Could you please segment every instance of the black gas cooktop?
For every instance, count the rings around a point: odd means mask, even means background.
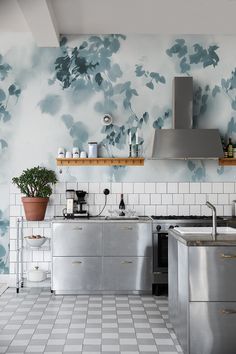
[[[163,216],[165,215],[153,215],[150,217],[154,220],[211,220],[212,218],[212,216],[208,216],[204,215],[203,216],[193,215],[183,216],[182,214],[181,216],[171,215]],[[220,216],[217,216],[217,220],[224,220],[224,218]]]

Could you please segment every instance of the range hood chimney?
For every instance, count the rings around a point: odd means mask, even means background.
[[[175,77],[173,81],[173,129],[156,129],[155,132],[152,157],[158,159],[218,159],[219,157],[223,157],[223,150],[218,129],[192,129],[193,123],[193,77]]]

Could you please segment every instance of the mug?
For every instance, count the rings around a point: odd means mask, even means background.
[[[64,158],[65,157],[65,153],[64,148],[60,148],[62,147],[58,148],[58,158]]]
[[[85,151],[81,151],[80,156],[82,158],[87,158],[87,153]]]
[[[67,151],[66,154],[66,158],[72,158],[72,153],[69,151]]]
[[[73,148],[72,152],[73,158],[79,158],[79,149],[77,147],[73,147]]]

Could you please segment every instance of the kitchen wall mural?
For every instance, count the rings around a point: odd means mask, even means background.
[[[8,273],[8,226],[9,185],[12,177],[18,174],[25,168],[37,165],[43,165],[57,169],[55,162],[58,146],[71,150],[74,145],[85,151],[90,140],[99,142],[101,156],[128,156],[128,134],[131,130],[133,137],[138,129],[142,155],[147,158],[151,157],[154,130],[171,127],[172,111],[172,77],[179,75],[189,75],[194,77],[194,126],[204,128],[219,128],[223,138],[230,136],[236,141],[236,67],[234,59],[236,55],[235,36],[170,36],[144,35],[130,36],[122,35],[61,37],[61,48],[37,48],[31,37],[25,34],[1,34],[0,39],[0,272]],[[144,167],[99,167],[63,168],[58,178],[62,181],[130,181],[200,181],[235,180],[235,168],[220,168],[215,161],[155,161],[147,160]],[[102,125],[101,119],[106,112],[113,116],[113,124],[106,126]]]

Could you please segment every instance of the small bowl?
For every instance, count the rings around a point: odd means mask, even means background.
[[[27,244],[32,248],[38,248],[40,247],[46,242],[47,238],[45,237],[35,238],[31,238],[28,236],[26,237],[25,237]]]

